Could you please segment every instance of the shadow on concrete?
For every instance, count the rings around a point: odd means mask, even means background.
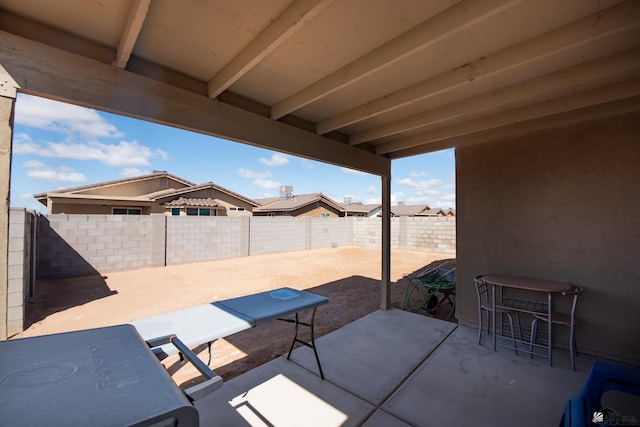
[[[325,335],[375,311],[380,308],[380,280],[362,276],[352,276],[304,290],[329,298],[329,303],[318,308],[315,320],[315,339]],[[254,328],[226,337],[225,340],[246,355],[215,368],[215,372],[227,381],[241,374],[270,361],[288,352],[294,335],[294,326],[289,323],[276,320],[272,320],[260,324]],[[404,295],[406,278],[391,284],[391,307],[400,309]],[[184,365],[175,357],[172,363],[164,363],[171,376]],[[426,269],[439,265],[446,261],[455,264],[455,258],[437,261],[417,270],[410,275],[418,274]],[[193,349],[206,363],[208,358],[207,345],[205,344]],[[199,376],[179,384],[184,389],[204,381],[204,377]],[[310,337],[308,328],[300,328],[300,336],[307,341]],[[300,320],[304,322],[309,321],[311,313],[300,313]],[[212,358],[216,358],[216,342],[212,347]],[[322,360],[322,349],[318,349],[320,360]],[[417,313],[429,316],[427,312]],[[454,317],[449,321],[458,322]]]

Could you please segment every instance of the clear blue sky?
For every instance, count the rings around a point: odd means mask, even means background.
[[[19,94],[16,105],[11,181],[11,206],[42,210],[43,206],[33,199],[34,194],[145,174],[155,170],[162,170],[198,184],[210,181],[250,198],[260,198],[278,195],[280,185],[292,185],[294,194],[323,193],[339,203],[347,196],[364,203],[381,203],[381,182],[378,176],[357,172],[336,166],[199,134],[28,95]],[[455,208],[455,163],[453,149],[392,161],[392,203],[423,204],[443,208]]]

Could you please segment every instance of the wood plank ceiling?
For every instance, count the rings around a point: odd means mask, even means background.
[[[367,152],[393,159],[603,116],[640,109],[640,1],[632,0],[237,0],[0,0],[0,30],[61,49],[201,95]]]

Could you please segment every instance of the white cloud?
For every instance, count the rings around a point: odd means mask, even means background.
[[[163,160],[165,160],[165,161],[169,159],[169,154],[165,150],[157,149],[155,151],[158,156]]]
[[[266,189],[273,189],[281,187],[281,183],[277,181],[267,180],[260,178],[257,179],[252,182],[255,186]]]
[[[246,178],[257,179],[262,178],[260,179],[271,177],[272,175],[270,171],[261,172],[257,172],[249,169],[244,168],[240,168],[237,172],[242,177]]]
[[[34,143],[29,140],[23,140],[27,142],[19,141],[14,141],[14,154],[32,154],[52,158],[62,158],[78,160],[97,160],[109,166],[118,167],[125,166],[129,167],[150,165],[150,159],[158,156],[162,157],[166,156],[166,152],[159,150],[154,150],[135,141],[130,142],[122,141],[117,144],[106,144],[95,141],[84,143],[58,142],[47,142],[40,144]]]
[[[315,168],[315,165],[310,161],[306,159],[301,159],[302,166],[306,169],[311,170]]]
[[[366,175],[366,173],[361,171],[356,170],[343,167],[341,167],[341,171],[344,173],[348,174],[361,175]]]
[[[120,174],[122,176],[126,178],[144,175],[149,173],[149,171],[143,171],[137,168],[123,168],[123,169]]]
[[[422,194],[437,194],[438,190],[438,187],[442,185],[442,181],[437,179],[423,180],[414,180],[410,178],[395,179],[394,182],[395,184],[408,187]]]
[[[289,159],[284,155],[278,153],[274,153],[271,157],[270,159],[264,158],[260,158],[259,161],[264,164],[271,167],[278,167],[283,166],[289,163]]]
[[[30,160],[22,163],[22,166],[27,169],[27,176],[41,180],[57,182],[73,182],[75,183],[88,181],[85,175],[68,167],[62,166],[55,169],[37,160]]]
[[[426,204],[432,207],[447,209],[450,208],[455,208],[455,183],[448,182],[444,182],[438,179],[420,180],[409,178],[404,178],[393,180],[394,184],[408,188],[410,192],[402,197],[397,199],[397,201],[404,201],[408,204]]]
[[[395,193],[391,193],[391,204],[397,204],[398,201],[404,201],[405,199],[405,194],[401,192],[393,192]]]
[[[422,171],[423,172],[419,172],[412,171],[409,175],[410,177],[415,178],[428,177],[430,173],[426,172]]]
[[[22,163],[22,166],[26,168],[32,168],[37,169],[45,167],[45,166],[42,162],[35,160],[30,160]]]
[[[21,199],[27,199],[29,200],[33,198],[33,193],[26,193],[19,195],[20,200]]]
[[[69,135],[79,135],[83,137],[92,139],[102,137],[116,138],[123,135],[115,126],[111,124],[95,110],[38,97],[20,94],[16,103],[15,123],[40,129],[60,132]]]
[[[364,192],[367,194],[376,194],[378,191],[378,187],[374,186],[376,185],[371,185],[366,188],[365,188]]]

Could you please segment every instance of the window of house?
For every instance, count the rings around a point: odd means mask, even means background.
[[[181,209],[179,208],[171,208],[171,215],[174,216],[179,216],[181,211]]]
[[[211,209],[209,208],[187,208],[186,211],[187,216],[211,216]]]
[[[268,215],[268,217],[274,217],[277,215],[273,212],[269,212]]]
[[[230,211],[245,211],[245,208],[243,207],[229,207]]]
[[[331,216],[331,214],[327,213],[322,213],[321,216],[323,218],[330,218]]]
[[[117,215],[141,215],[141,209],[139,208],[112,208],[112,214]]]

